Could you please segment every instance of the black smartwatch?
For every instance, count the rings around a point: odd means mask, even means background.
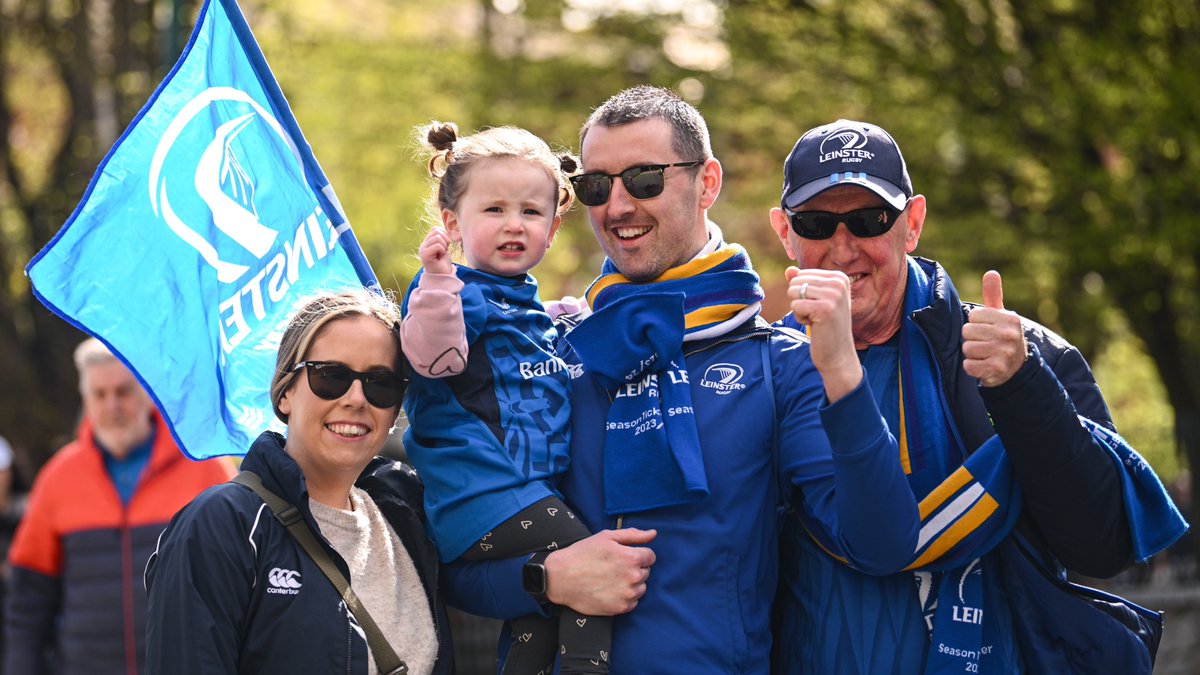
[[[541,604],[548,604],[547,591],[547,577],[544,562],[550,552],[540,551],[532,554],[523,567],[522,574],[523,590],[531,596]]]

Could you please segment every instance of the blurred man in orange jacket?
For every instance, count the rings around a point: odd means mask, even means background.
[[[207,487],[228,480],[234,473],[233,463],[225,459],[192,462],[175,445],[166,424],[132,373],[101,342],[89,337],[74,352],[84,413],[76,439],[52,457],[36,478],[27,507],[10,552],[11,573],[5,618],[4,672],[25,674],[42,672],[137,675],[143,668],[146,602],[143,571],[159,535],[176,511]]]

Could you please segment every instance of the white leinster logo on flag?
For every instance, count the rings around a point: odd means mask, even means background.
[[[297,304],[318,291],[378,285],[330,189],[234,0],[207,0],[183,56],[98,169],[82,202],[55,238],[25,269],[40,300],[65,319],[107,343],[136,373],[161,409],[183,451],[194,459],[244,453],[255,436],[275,421],[267,394],[280,332]]]

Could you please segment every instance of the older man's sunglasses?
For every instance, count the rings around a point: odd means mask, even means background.
[[[821,211],[788,212],[792,229],[801,238],[813,240],[823,240],[833,237],[839,223],[844,223],[851,234],[860,238],[870,238],[880,236],[890,230],[902,211],[887,206],[860,209],[841,214]]]
[[[644,200],[656,197],[664,191],[664,173],[667,168],[676,167],[692,167],[703,164],[705,160],[667,164],[656,164],[631,167],[618,174],[607,174],[600,172],[593,172],[576,175],[570,178],[577,197],[581,203],[587,206],[600,206],[607,202],[611,194],[612,180],[619,177],[628,193],[635,199]]]
[[[292,372],[306,367],[309,387],[315,395],[324,400],[336,400],[345,395],[355,380],[361,381],[364,397],[372,406],[385,409],[397,406],[403,398],[409,379],[402,374],[388,370],[376,370],[365,372],[358,372],[340,363],[325,361],[303,361],[292,367]]]

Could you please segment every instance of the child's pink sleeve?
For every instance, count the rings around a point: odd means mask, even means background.
[[[422,275],[418,286],[412,290],[408,302],[408,312],[402,321],[400,329],[402,349],[414,371],[425,378],[440,378],[460,374],[465,370],[468,349],[461,297],[463,282],[453,274],[433,274],[426,271]]]

